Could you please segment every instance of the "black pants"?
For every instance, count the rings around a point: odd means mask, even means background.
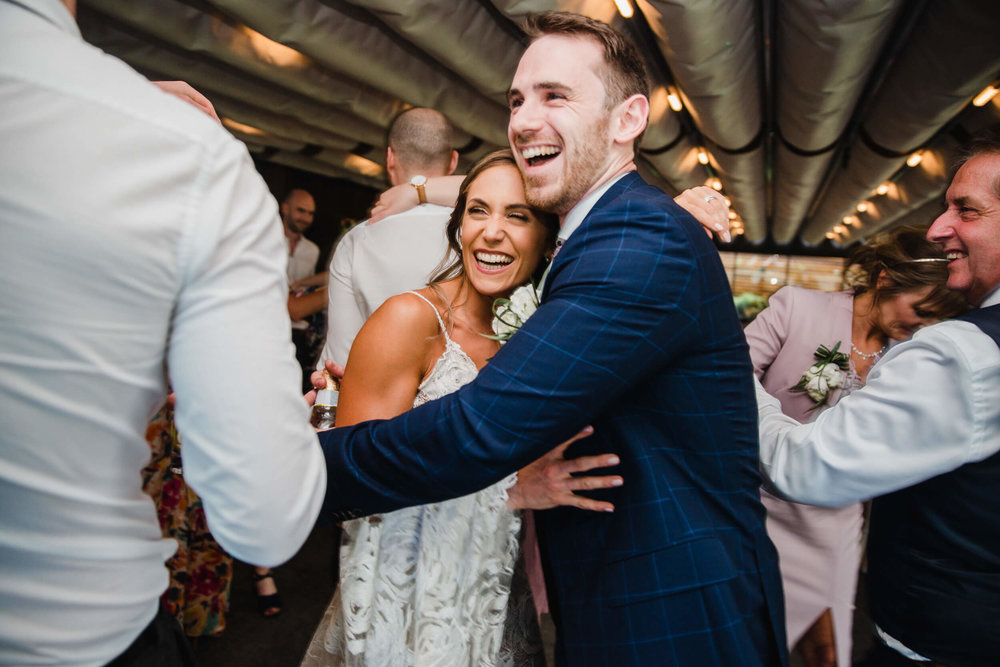
[[[188,641],[179,623],[161,604],[155,618],[123,653],[109,663],[107,667],[197,667],[197,661]]]

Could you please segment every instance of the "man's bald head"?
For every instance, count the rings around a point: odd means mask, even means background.
[[[454,133],[451,123],[439,112],[426,108],[413,108],[402,112],[394,119],[389,128],[387,142],[390,153],[390,171],[401,172],[393,175],[393,180],[408,180],[412,175],[439,176],[447,175],[453,172],[457,155],[453,149]]]

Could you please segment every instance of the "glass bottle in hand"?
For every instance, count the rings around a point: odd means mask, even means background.
[[[339,391],[339,386],[336,380],[330,375],[329,371],[325,370],[322,373],[326,383],[326,388],[318,390],[311,414],[311,423],[313,427],[320,430],[333,428],[335,420]]]

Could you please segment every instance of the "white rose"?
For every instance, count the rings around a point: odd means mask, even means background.
[[[537,310],[538,304],[537,295],[533,286],[529,285],[524,285],[515,290],[509,298],[508,303],[495,309],[495,316],[492,323],[492,327],[495,334],[505,340],[518,331],[529,317]]]
[[[807,393],[814,401],[818,402],[823,400],[828,390],[827,383],[821,374],[813,373],[810,368],[809,379],[805,388]]]
[[[517,331],[518,326],[514,326],[518,323],[518,319],[508,306],[500,306],[496,311],[492,324],[492,329],[497,336],[508,337]]]
[[[521,325],[534,313],[537,308],[537,300],[534,289],[531,285],[524,285],[515,290],[510,297],[510,308],[518,317]]]
[[[838,366],[832,363],[826,365],[823,370],[823,375],[830,388],[837,388],[843,386],[843,376]]]

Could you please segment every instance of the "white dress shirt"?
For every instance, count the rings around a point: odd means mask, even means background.
[[[302,235],[295,247],[294,253],[290,250],[291,246],[289,238],[285,235],[286,249],[288,256],[286,273],[289,286],[296,281],[314,274],[319,255],[319,249],[317,245]],[[308,329],[309,323],[303,320],[292,320],[291,329],[302,330]]]
[[[909,340],[892,347],[870,372],[865,387],[846,397],[809,424],[801,424],[781,413],[780,404],[757,384],[762,472],[782,494],[795,501],[834,507],[896,491],[989,456],[1000,450],[1000,348],[974,324],[962,321],[947,321],[922,329]],[[1000,291],[993,292],[982,305],[1000,304]]]
[[[285,237],[288,254],[287,279],[289,284],[315,274],[320,252],[316,243],[301,235],[295,247],[294,252],[290,250],[291,246],[289,239]]]
[[[368,317],[388,298],[406,291],[425,287],[437,267],[449,252],[445,231],[452,208],[431,204],[424,204],[374,223],[364,222],[350,229],[339,242],[330,265],[327,340],[317,365],[321,369],[325,359],[332,359],[340,365],[346,364],[353,340]]]
[[[152,499],[142,493],[140,471],[150,458],[145,425],[167,394],[165,364],[177,396],[176,423],[182,436],[185,478],[203,500],[209,527],[222,546],[240,560],[271,566],[293,555],[309,533],[325,492],[325,466],[299,390],[300,372],[293,355],[286,306],[285,250],[276,205],[241,144],[201,111],[158,90],[121,62],[84,43],[70,14],[58,0],[0,0],[0,307],[0,664],[104,665],[123,651],[154,617],[169,579],[164,564],[177,545],[162,537]]]

